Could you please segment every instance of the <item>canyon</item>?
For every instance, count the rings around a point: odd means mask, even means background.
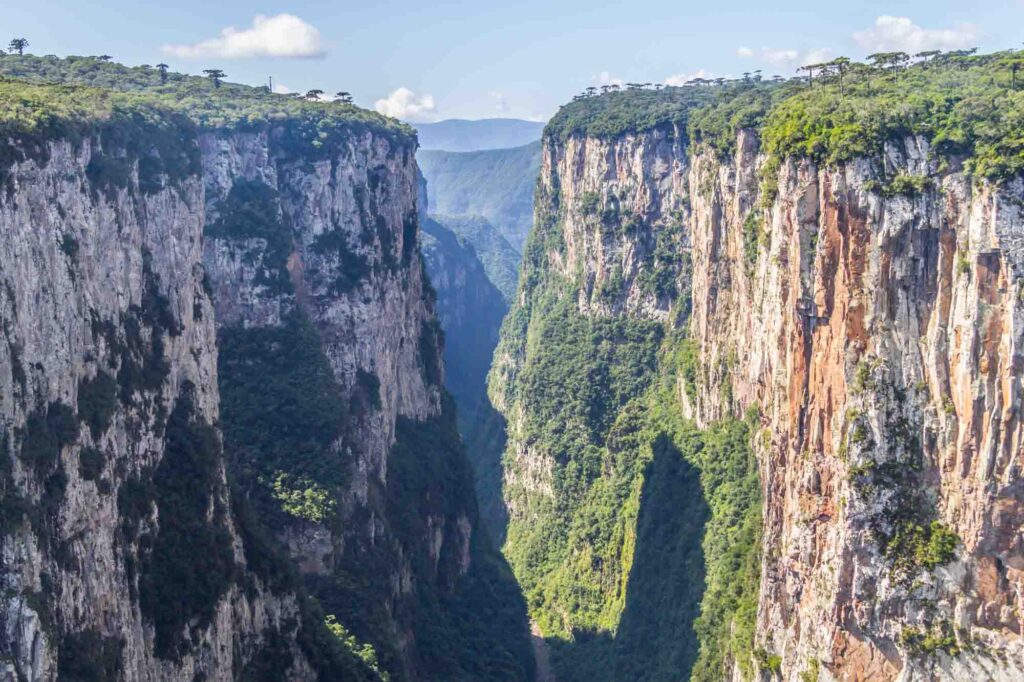
[[[348,104],[283,97],[261,89],[81,58],[0,56],[0,101],[9,103],[0,134],[0,679],[23,680],[787,680],[1015,680],[1024,677],[1021,380],[1024,302],[1024,143],[1016,133],[1024,103],[1001,55],[949,55],[890,70],[859,65],[814,79],[616,89],[577,96],[546,125],[539,147],[434,154],[421,171],[413,128]],[[430,212],[508,155],[516,203],[536,180],[531,228]],[[522,255],[511,276],[508,251]]]

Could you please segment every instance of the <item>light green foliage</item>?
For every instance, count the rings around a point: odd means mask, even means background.
[[[692,680],[718,680],[725,666],[734,662],[748,677],[753,674],[753,640],[759,572],[761,505],[757,468],[749,446],[751,427],[743,421],[727,421],[703,432],[682,421],[675,391],[677,376],[691,393],[696,388],[699,360],[694,343],[667,337],[664,325],[646,320],[585,317],[577,311],[577,285],[547,270],[547,251],[561,248],[555,198],[538,207],[538,224],[527,246],[520,291],[521,301],[507,316],[497,356],[519,358],[514,374],[492,374],[492,394],[519,415],[515,437],[536,457],[552,461],[551,494],[519,486],[506,486],[505,495],[514,511],[504,550],[527,596],[531,614],[549,639],[559,680],[676,680],[692,671]]]
[[[921,628],[905,627],[900,634],[899,641],[911,654],[921,657],[931,656],[941,652],[954,657],[962,651],[954,632],[952,624],[947,620],[942,620],[927,628]]]
[[[281,504],[282,509],[293,516],[318,523],[323,523],[332,518],[336,507],[336,503],[330,491],[310,479],[294,477],[282,472],[278,472],[273,481],[274,496]]]
[[[960,58],[941,57],[905,68],[881,70],[853,64],[847,71],[841,85],[836,77],[816,78],[812,87],[801,81],[767,82],[752,80],[714,86],[698,85],[666,88],[660,91],[633,90],[580,99],[562,107],[548,125],[546,135],[560,140],[576,134],[607,137],[657,128],[678,128],[695,143],[705,143],[725,158],[735,152],[736,133],[741,129],[757,131],[770,158],[805,157],[830,165],[880,153],[886,141],[905,135],[921,134],[931,141],[935,153],[944,159],[963,158],[968,172],[998,182],[1024,171],[1024,90],[1012,88],[1007,59],[1019,53],[1008,52]],[[906,194],[924,187],[897,179],[889,191]]]
[[[761,248],[767,240],[767,236],[764,231],[762,224],[763,218],[760,210],[756,208],[748,212],[743,224],[744,254],[748,265],[748,269],[752,268],[757,261]]]
[[[334,615],[326,615],[325,620],[325,625],[328,630],[338,641],[343,647],[364,662],[379,678],[383,682],[390,682],[390,677],[387,672],[381,670],[378,661],[376,651],[372,645],[365,643],[360,643],[337,619]]]
[[[293,139],[304,142],[308,152],[328,147],[353,133],[370,130],[404,144],[411,144],[415,134],[411,128],[392,119],[340,102],[317,102],[269,93],[268,89],[224,82],[218,89],[206,78],[169,72],[164,83],[158,69],[144,66],[130,67],[89,57],[69,57],[0,55],[0,76],[23,81],[0,80],[0,100],[6,103],[0,111],[0,130],[11,127],[33,129],[56,119],[72,121],[94,121],[108,118],[115,112],[137,112],[145,116],[161,110],[181,112],[202,127],[212,128],[261,126],[271,122],[285,123]],[[62,85],[28,86],[25,82]]]

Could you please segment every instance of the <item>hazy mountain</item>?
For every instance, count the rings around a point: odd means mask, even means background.
[[[510,301],[514,295],[518,280],[519,254],[491,223],[481,216],[454,216],[432,215],[430,217],[473,246],[489,280],[500,292],[506,301]]]
[[[500,232],[517,251],[521,252],[533,221],[533,193],[540,166],[541,145],[539,141],[519,147],[470,152],[457,152],[420,150],[417,154],[417,161],[427,181],[428,198],[431,212],[451,216],[483,216]]]
[[[545,124],[541,122],[513,119],[496,118],[477,120],[451,119],[432,123],[420,123],[412,124],[417,130],[421,149],[463,152],[516,147],[532,142],[539,141]]]

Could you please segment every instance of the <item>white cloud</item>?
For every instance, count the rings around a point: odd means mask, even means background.
[[[621,78],[616,77],[607,71],[602,71],[602,72],[592,77],[592,81],[596,82],[599,85],[617,85],[622,86],[626,82]]]
[[[494,106],[496,111],[503,114],[508,112],[510,108],[506,98],[504,94],[497,91],[493,91],[489,95],[494,102]]]
[[[382,114],[403,120],[421,121],[431,118],[436,108],[433,96],[429,94],[418,96],[411,90],[405,87],[401,87],[390,93],[386,99],[380,99],[375,102],[375,110]]]
[[[224,28],[218,37],[205,40],[189,45],[166,45],[161,48],[165,53],[184,59],[193,59],[214,57],[227,58],[260,57],[276,57],[299,58],[322,57],[327,53],[319,30],[294,15],[283,13],[271,17],[256,15],[250,28],[239,30],[233,27]]]
[[[926,29],[914,24],[908,17],[879,16],[872,27],[862,31],[855,32],[852,39],[867,52],[902,51],[912,54],[933,49],[944,50],[962,49],[974,46],[979,36],[979,31],[975,26],[967,24],[951,29]]]
[[[276,83],[273,87],[273,92],[277,94],[289,94],[294,91],[288,86],[280,83]]]
[[[715,74],[704,69],[699,69],[692,72],[672,75],[666,78],[664,83],[669,86],[680,86],[684,85],[689,81],[697,78],[701,78],[711,80],[717,77]]]
[[[756,51],[749,48],[740,48],[736,53],[742,57],[755,57],[760,61],[776,69],[783,70],[790,69],[809,64],[818,63],[829,60],[832,53],[828,48],[813,48],[802,51],[790,48],[777,48],[763,47]]]

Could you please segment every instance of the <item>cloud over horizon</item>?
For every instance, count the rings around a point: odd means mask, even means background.
[[[980,36],[979,30],[971,24],[965,24],[955,28],[941,29],[927,29],[917,25],[909,18],[885,15],[877,17],[872,27],[853,33],[853,40],[863,49],[869,52],[902,51],[911,54],[933,49],[950,50],[974,47]]]
[[[433,96],[429,94],[418,95],[408,88],[400,87],[383,99],[375,100],[375,110],[379,113],[402,120],[417,122],[425,122],[433,117],[436,107]]]
[[[183,59],[193,59],[217,57],[230,59],[252,57],[310,58],[326,56],[326,48],[319,30],[294,15],[283,13],[272,16],[256,15],[250,28],[239,30],[231,26],[223,29],[218,37],[203,40],[193,44],[165,45],[160,49],[165,53]]]

